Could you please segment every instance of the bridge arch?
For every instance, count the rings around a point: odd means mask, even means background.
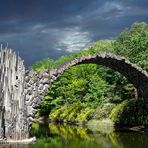
[[[140,67],[135,64],[132,63],[123,57],[108,53],[101,53],[103,54],[85,55],[71,60],[61,65],[57,68],[52,70],[45,70],[44,72],[40,73],[35,72],[31,71],[27,73],[26,74],[26,102],[28,109],[28,121],[32,122],[35,112],[36,108],[40,105],[40,103],[51,84],[54,81],[60,76],[67,70],[74,66],[81,64],[97,64],[105,66],[117,71],[127,78],[130,83],[131,83],[137,88],[139,97],[143,97],[145,101],[145,105],[147,108],[148,104],[148,73]]]

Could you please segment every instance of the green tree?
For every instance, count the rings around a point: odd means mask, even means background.
[[[121,33],[115,41],[114,43],[113,41],[113,46],[116,53],[125,57],[129,59],[130,61],[139,65],[143,68],[147,70],[148,70],[148,36],[148,24],[144,23],[139,23],[137,22],[133,24],[130,29],[126,29],[122,32]]]

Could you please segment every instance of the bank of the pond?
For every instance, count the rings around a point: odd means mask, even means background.
[[[107,126],[114,127],[115,126],[114,122],[113,122],[109,119],[95,120],[90,120],[86,122],[80,122],[68,121],[64,122],[64,121],[60,119],[54,120],[49,119],[48,116],[40,116],[42,117],[35,118],[34,121],[35,122],[43,124],[52,122],[57,123],[65,123],[71,125],[85,125],[90,126],[88,125],[101,126]]]
[[[121,131],[128,131],[143,132],[148,132],[148,128],[144,127],[143,125],[139,126],[131,126],[117,125],[119,126],[115,125],[115,123],[108,118],[109,119],[95,120],[91,120],[87,122],[70,122],[72,121],[65,122],[61,120],[58,120],[54,121],[50,119],[46,116],[41,116],[43,117],[36,118],[34,121],[35,123],[44,124],[56,123],[57,124],[65,124],[75,126],[75,125],[78,126],[86,126],[90,128],[110,128]]]
[[[30,137],[32,138],[19,140],[7,139],[9,140],[5,139],[0,139],[0,144],[11,144],[15,143],[28,144],[36,142],[36,137]]]

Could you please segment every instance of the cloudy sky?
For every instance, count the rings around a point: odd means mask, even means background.
[[[0,0],[0,41],[5,47],[8,43],[9,47],[16,51],[25,61],[25,65],[28,67],[29,65],[34,63],[39,60],[49,57],[49,58],[56,59],[63,55],[78,51],[88,47],[95,41],[101,39],[111,39],[115,37],[125,28],[130,26],[133,22],[137,21],[141,22],[142,21],[148,23],[148,0]]]

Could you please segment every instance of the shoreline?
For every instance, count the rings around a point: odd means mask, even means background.
[[[31,144],[32,142],[32,144],[36,142],[36,137],[30,137],[32,138],[19,140],[7,139],[9,140],[5,139],[0,139],[0,145],[3,144],[1,145],[6,144],[13,144],[17,143],[22,144]]]
[[[85,123],[83,122],[69,122],[71,121],[64,122],[61,120],[56,120],[56,121],[49,119],[46,117],[42,116],[42,117],[37,118],[33,121],[36,123],[43,124],[48,124],[52,123],[59,124],[65,124],[75,126],[84,126],[91,127],[102,128],[106,127],[108,128],[112,128],[116,131],[127,131],[131,132],[129,131],[138,132],[148,132],[148,128],[146,128],[142,125],[138,126],[127,126],[119,125],[115,126],[115,125],[110,119],[100,120],[94,120],[94,121],[92,120]]]

